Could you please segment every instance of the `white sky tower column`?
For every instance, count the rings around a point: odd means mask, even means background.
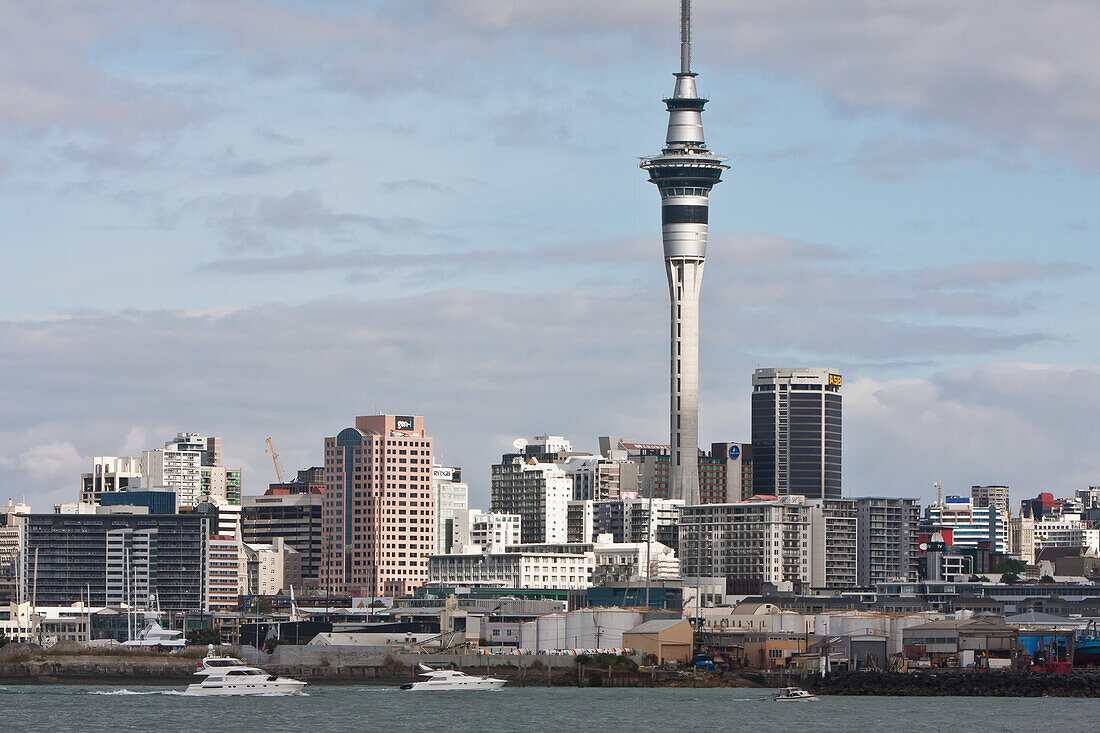
[[[643,159],[642,166],[649,173],[650,181],[658,186],[662,201],[662,238],[671,300],[670,447],[670,498],[683,499],[688,505],[700,502],[698,470],[698,390],[699,300],[708,233],[708,201],[710,192],[728,166],[706,147],[700,116],[707,99],[699,97],[691,64],[691,45],[690,0],[681,0],[681,65],[672,97],[665,100],[669,114],[666,144],[661,154]]]

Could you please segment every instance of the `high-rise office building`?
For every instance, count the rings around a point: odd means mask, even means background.
[[[574,498],[572,481],[559,464],[541,462],[533,456],[527,458],[516,454],[504,454],[501,463],[492,466],[491,509],[492,513],[520,515],[521,519],[521,542],[525,544],[534,543],[559,543],[567,541],[567,505]]]
[[[801,495],[810,498],[841,499],[841,375],[834,370],[819,368],[756,369],[752,378],[751,428],[753,449],[753,487],[757,495]]]
[[[434,554],[447,554],[454,543],[456,511],[468,509],[468,483],[461,481],[461,468],[436,465],[432,470],[432,490],[435,509],[436,545]]]
[[[242,510],[243,539],[245,543],[257,545],[271,545],[280,539],[299,553],[302,579],[308,585],[315,586],[318,582],[322,556],[322,489],[318,488],[316,493],[272,493],[272,488],[264,496],[244,496]]]
[[[971,497],[973,502],[976,507],[987,507],[994,506],[1006,513],[1006,515],[1011,513],[1011,507],[1010,490],[1008,486],[972,486],[971,493]]]
[[[139,608],[151,608],[154,604],[166,611],[198,611],[211,609],[209,552],[211,539],[210,520],[202,514],[159,515],[118,513],[91,514],[32,514],[22,517],[20,543],[25,560],[20,563],[21,596],[28,600],[35,594],[39,605],[48,606],[70,605],[89,598],[92,606],[116,605],[126,600]],[[230,588],[222,607],[236,606],[237,564],[233,555],[223,577]]]
[[[670,498],[684,500],[688,505],[700,502],[697,455],[698,445],[698,393],[699,299],[706,252],[709,219],[708,212],[710,192],[728,166],[706,147],[701,118],[706,99],[698,94],[691,66],[691,35],[690,0],[682,0],[680,29],[681,61],[672,97],[664,100],[669,116],[665,145],[660,154],[643,159],[642,166],[649,174],[649,180],[658,187],[662,202],[662,233],[664,257],[671,299],[670,364]]]
[[[321,588],[331,593],[359,592],[365,595],[402,596],[426,582],[428,558],[435,552],[435,513],[432,491],[433,441],[426,433],[422,416],[379,415],[356,417],[355,426],[344,429],[336,436],[325,439],[325,485],[323,503]]]

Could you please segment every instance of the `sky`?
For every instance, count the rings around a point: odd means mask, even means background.
[[[678,57],[678,2],[671,0],[124,1],[0,0],[0,272],[0,500],[25,498],[38,512],[75,498],[94,455],[137,455],[185,431],[222,436],[225,463],[243,468],[245,494],[260,494],[275,475],[264,442],[272,437],[287,472],[321,462],[323,441],[366,413],[423,414],[441,462],[462,466],[474,506],[488,506],[489,467],[520,436],[563,434],[579,449],[595,450],[600,434],[667,443],[667,289],[661,257],[659,198],[637,161],[661,148]],[[711,238],[701,298],[700,442],[749,441],[750,378],[755,367],[828,366],[844,374],[844,494],[932,497],[936,479],[952,494],[976,484],[1009,484],[1015,499],[1100,484],[1100,254],[1100,64],[1095,63],[1100,5],[1090,0],[695,0],[694,55],[708,144],[732,166],[711,196]]]

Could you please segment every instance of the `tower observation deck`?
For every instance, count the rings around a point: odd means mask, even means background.
[[[681,0],[681,63],[672,96],[664,100],[669,116],[665,146],[659,155],[643,158],[641,165],[660,192],[662,203],[662,232],[664,256],[671,300],[670,361],[670,475],[669,498],[682,499],[689,505],[699,503],[698,450],[698,392],[699,296],[707,246],[709,193],[728,166],[706,147],[700,114],[708,100],[699,96],[691,66],[691,0]]]

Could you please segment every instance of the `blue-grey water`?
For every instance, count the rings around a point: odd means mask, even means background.
[[[308,686],[308,695],[285,697],[187,697],[170,688],[49,686],[10,686],[0,689],[0,730],[22,733],[120,733],[139,730],[145,733],[306,731],[310,733],[359,733],[402,731],[437,731],[461,733],[568,731],[572,733],[669,730],[728,730],[793,733],[797,731],[951,731],[1014,732],[1095,730],[1100,717],[1100,699],[1014,698],[823,697],[813,702],[771,702],[764,690],[730,689],[652,689],[508,688],[494,692],[456,693],[406,693],[394,688]]]

